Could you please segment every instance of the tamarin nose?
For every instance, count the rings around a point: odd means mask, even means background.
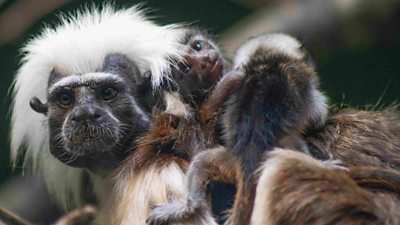
[[[71,120],[78,123],[81,122],[93,122],[98,121],[102,119],[102,114],[101,110],[95,107],[88,106],[77,108],[71,115]]]
[[[208,61],[210,64],[214,64],[217,60],[218,58],[218,54],[214,52],[210,52],[212,53],[209,53],[207,59],[208,57]]]

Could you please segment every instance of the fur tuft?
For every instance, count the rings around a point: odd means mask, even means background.
[[[35,96],[46,103],[46,93],[48,80],[50,72],[54,70],[64,75],[94,72],[99,72],[103,66],[103,62],[107,54],[117,53],[125,55],[137,64],[141,73],[148,71],[152,73],[152,82],[155,87],[159,86],[169,70],[171,59],[181,59],[184,47],[180,46],[179,41],[184,33],[176,25],[168,26],[159,26],[150,21],[146,20],[142,12],[135,7],[117,11],[108,5],[101,10],[95,9],[87,9],[79,11],[74,15],[60,16],[61,20],[60,25],[55,28],[45,28],[42,32],[27,43],[23,50],[23,57],[21,66],[16,75],[12,92],[13,100],[11,126],[11,159],[15,166],[19,157],[25,155],[25,162],[29,161],[33,163],[33,168],[41,170],[45,173],[47,169],[52,168],[45,177],[50,190],[57,190],[56,194],[59,200],[66,201],[70,191],[76,190],[76,185],[80,180],[82,170],[71,168],[62,164],[49,154],[48,130],[45,117],[33,111],[29,106],[29,101]],[[26,147],[26,155],[21,151]],[[59,190],[61,186],[63,191]]]
[[[273,51],[285,54],[291,57],[300,59],[305,56],[301,50],[301,46],[302,46],[300,42],[294,38],[288,35],[280,33],[276,33],[270,34],[261,35],[252,39],[248,41],[239,48],[236,52],[234,60],[234,64],[233,68],[238,69],[242,65],[247,64],[252,55],[260,48],[265,48]]]
[[[166,110],[164,111],[173,115],[181,116],[187,119],[191,117],[190,107],[183,102],[179,94],[175,92],[171,93],[167,92],[164,92],[164,99],[166,106]]]
[[[251,220],[251,224],[255,224],[259,225],[264,224],[272,224],[271,221],[274,221],[274,215],[270,214],[272,213],[275,206],[271,205],[272,193],[277,184],[277,179],[284,168],[290,161],[303,161],[300,163],[305,163],[317,168],[326,169],[331,169],[330,167],[320,161],[314,159],[310,157],[305,154],[295,151],[287,149],[278,148],[274,148],[273,150],[267,153],[267,159],[259,169],[257,173],[261,174],[258,183],[259,184],[256,189],[256,196],[254,206],[254,210],[252,214]]]
[[[316,89],[312,89],[309,101],[311,103],[308,107],[308,114],[306,117],[307,123],[309,126],[307,127],[318,128],[322,126],[323,126],[327,118],[328,114],[328,99],[320,90]],[[317,87],[319,87],[319,81],[317,77],[313,77],[310,81],[310,86]]]
[[[146,224],[146,220],[150,213],[151,207],[161,203],[172,202],[184,198],[186,192],[185,181],[186,175],[180,166],[177,163],[173,162],[162,167],[156,166],[152,166],[143,171],[128,173],[129,174],[120,173],[112,177],[114,181],[114,192],[112,198],[109,203],[113,205],[113,211],[111,217],[112,221],[102,220],[106,218],[99,218],[98,224],[117,224],[121,225],[138,224]],[[192,221],[188,224],[209,225],[215,225],[211,215],[207,214]]]

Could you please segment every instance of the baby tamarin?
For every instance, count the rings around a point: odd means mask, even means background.
[[[151,84],[151,74],[147,74],[147,79],[139,87],[139,100],[141,100],[143,106],[151,112],[155,108],[168,111],[174,106],[179,106],[171,114],[186,114],[190,111],[197,110],[216,83],[221,78],[226,60],[222,58],[222,53],[214,42],[209,34],[197,27],[190,27],[185,29],[182,42],[187,48],[186,54],[183,61],[173,61],[172,71],[170,76],[164,78],[161,89],[152,87]]]
[[[176,90],[182,97],[184,103],[188,104],[197,110],[208,95],[210,91],[221,77],[223,73],[225,59],[222,58],[222,54],[217,45],[212,40],[208,34],[198,28],[189,28],[186,33],[184,42],[188,47],[187,53],[185,57],[185,62],[181,62],[177,64],[178,69],[172,70],[172,88]]]
[[[199,123],[199,111],[203,104],[204,100],[208,98],[209,94],[223,74],[224,60],[221,52],[208,34],[198,28],[186,28],[183,42],[188,48],[183,62],[177,62],[172,70],[170,79],[166,80],[160,93],[155,92],[157,98],[164,98],[162,104],[158,104],[153,102],[147,102],[147,105],[153,105],[152,111],[154,123],[151,130],[142,139],[142,147],[148,148],[147,144],[152,143],[158,143],[150,148],[160,149],[165,144],[167,151],[173,152],[172,148],[181,149],[179,152],[187,152],[184,158],[191,157],[190,149],[193,149],[192,144],[196,143],[200,145],[206,141],[203,137]],[[189,145],[184,147],[184,142],[188,142],[189,136],[193,137],[200,136],[198,141],[187,143]],[[174,135],[164,136],[159,133],[164,130],[174,130]],[[155,93],[146,93],[144,95],[150,95]],[[163,138],[161,141],[159,137]]]
[[[160,203],[182,198],[185,192],[184,182],[186,170],[189,162],[198,149],[205,149],[205,140],[198,123],[198,109],[212,88],[222,75],[223,67],[223,60],[219,50],[210,37],[198,29],[187,29],[183,42],[188,48],[184,62],[178,62],[176,67],[172,69],[171,81],[166,81],[161,90],[152,89],[147,83],[142,84],[139,96],[144,95],[142,104],[147,104],[147,109],[153,111],[153,123],[148,132],[138,140],[138,145],[119,168],[110,176],[113,181],[113,196],[109,198],[106,209],[99,213],[105,216],[98,218],[98,223],[105,223],[101,220],[110,220],[112,224],[144,224],[152,206]],[[192,224],[214,224],[211,215],[206,213],[188,222]],[[164,101],[159,105],[160,98]],[[153,91],[160,91],[154,94]]]
[[[326,106],[323,95],[318,91],[318,79],[312,67],[308,64],[307,55],[297,40],[284,34],[271,34],[257,37],[252,39],[238,49],[234,64],[235,70],[225,76],[221,82],[227,81],[227,86],[233,85],[235,90],[227,94],[216,90],[209,99],[220,101],[228,100],[225,104],[225,111],[222,117],[224,128],[224,135],[225,147],[219,147],[202,152],[195,157],[188,171],[188,182],[187,187],[189,192],[185,202],[159,206],[154,209],[148,220],[149,224],[157,224],[184,221],[207,211],[205,201],[205,188],[210,178],[227,182],[236,183],[237,191],[232,212],[228,220],[228,224],[242,225],[249,224],[253,208],[255,195],[255,189],[258,178],[256,171],[264,157],[265,152],[278,146],[298,149],[307,153],[307,148],[302,140],[301,136],[305,128],[311,124],[319,123],[326,116]],[[217,105],[211,102],[208,106]],[[240,84],[236,81],[241,78]],[[234,77],[228,79],[229,75]]]

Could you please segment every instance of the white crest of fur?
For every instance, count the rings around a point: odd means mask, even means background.
[[[146,225],[146,220],[151,211],[151,207],[156,204],[160,204],[183,199],[187,191],[185,185],[185,181],[186,177],[185,173],[177,163],[173,162],[161,168],[155,165],[144,171],[133,172],[129,174],[122,173],[114,177],[115,185],[111,205],[114,205],[111,217],[111,221],[104,220],[104,218],[98,218],[96,224],[100,225],[129,225],[133,224],[138,225]],[[192,225],[207,225],[214,224],[210,214],[208,218],[203,218],[199,221],[195,221]]]
[[[178,42],[183,32],[174,26],[158,26],[152,22],[145,19],[141,12],[134,7],[127,9],[116,11],[109,6],[105,6],[101,11],[94,9],[77,12],[75,16],[61,16],[61,23],[56,29],[48,28],[44,29],[41,34],[32,39],[23,49],[24,57],[20,68],[15,78],[13,93],[13,101],[11,141],[11,153],[12,161],[16,163],[21,148],[26,147],[25,160],[32,160],[34,168],[45,170],[49,168],[53,168],[45,178],[50,190],[62,201],[66,199],[68,194],[74,187],[83,171],[64,166],[49,154],[48,131],[45,117],[29,108],[29,101],[34,97],[38,97],[41,101],[46,102],[46,93],[48,78],[51,71],[55,69],[63,75],[99,72],[103,65],[103,61],[107,54],[119,53],[125,55],[137,64],[141,72],[151,71],[153,84],[156,86],[160,84],[163,77],[170,67],[168,58],[181,58],[184,49]],[[56,189],[62,186],[65,192]],[[65,174],[76,174],[76,176],[69,175],[65,178]]]
[[[261,35],[251,39],[246,42],[241,46],[239,48],[236,52],[234,60],[234,67],[232,68],[238,69],[242,65],[246,64],[249,60],[250,57],[254,54],[257,49],[262,48],[270,49],[270,50],[286,54],[291,57],[298,58],[302,58],[304,55],[300,49],[302,44],[296,39],[286,34],[277,33],[275,34],[267,34]]]
[[[329,165],[324,164],[323,162],[315,159],[303,153],[296,151],[286,149],[276,148],[274,150],[267,153],[267,159],[260,168],[259,173],[261,174],[256,188],[256,194],[255,201],[250,224],[255,225],[263,225],[274,224],[273,219],[273,215],[268,214],[272,212],[270,202],[271,197],[273,188],[276,181],[277,174],[280,170],[283,165],[286,165],[288,160],[291,159],[301,160],[301,161],[311,165],[323,168],[330,168]]]
[[[99,82],[109,80],[113,80],[119,82],[124,82],[124,80],[120,77],[112,74],[100,72],[101,73],[88,73],[80,75],[71,75],[62,78],[50,86],[48,90],[49,93],[60,87],[71,85],[71,84],[82,85],[89,82]]]

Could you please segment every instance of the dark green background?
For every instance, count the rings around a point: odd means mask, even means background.
[[[327,33],[316,40],[307,43],[317,64],[317,70],[321,77],[322,87],[330,98],[332,103],[343,103],[363,107],[367,105],[375,105],[382,95],[382,100],[378,105],[387,105],[400,100],[400,7],[398,6],[387,15],[361,14],[345,21],[341,21]],[[208,29],[215,34],[221,33],[225,29],[243,17],[250,14],[253,10],[233,1],[221,0],[200,0],[180,1],[150,0],[144,4],[154,9],[149,14],[154,16],[159,23],[165,24],[175,22],[192,22]],[[0,185],[11,175],[11,167],[9,161],[9,120],[7,115],[9,107],[10,99],[6,94],[16,71],[19,59],[18,50],[30,35],[37,33],[43,23],[55,24],[57,20],[54,12],[46,16],[22,36],[10,44],[0,46],[0,148]],[[58,10],[65,11],[72,10],[88,2],[84,1],[72,1]],[[4,11],[13,1],[8,1],[0,7],[0,13]],[[132,1],[118,4],[122,5],[132,5]],[[97,4],[103,1],[93,1]]]

